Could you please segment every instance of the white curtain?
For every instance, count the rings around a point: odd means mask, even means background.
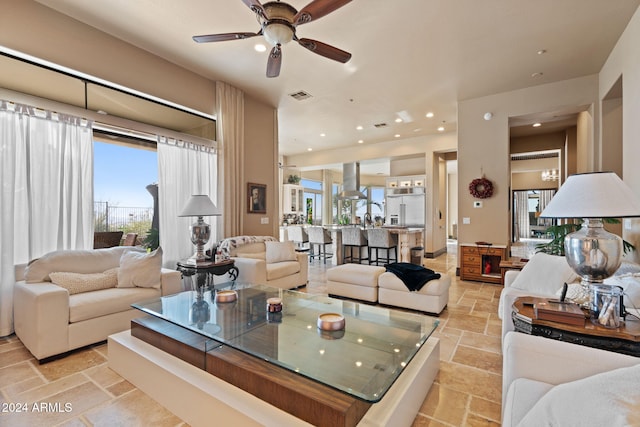
[[[221,191],[220,199],[224,201],[224,236],[227,237],[239,235],[243,228],[243,208],[244,198],[237,195],[245,195],[243,163],[244,159],[244,93],[238,89],[223,82],[216,82],[216,107],[217,141],[222,152],[223,161],[221,163],[222,170],[219,176],[224,176],[224,187]]]
[[[159,230],[160,242],[163,252],[163,265],[168,268],[176,269],[176,262],[189,257],[195,252],[195,248],[190,239],[189,227],[197,219],[190,217],[178,217],[191,195],[202,194],[208,195],[214,204],[219,208],[217,166],[218,157],[215,149],[160,136],[158,140],[157,150],[158,158]],[[207,248],[213,243],[217,242],[221,223],[221,217],[204,217],[204,221],[211,225],[211,237]]]
[[[553,197],[555,193],[555,190],[539,190],[539,203],[538,212],[542,213]],[[540,225],[548,227],[552,225],[554,219],[548,218],[538,218],[538,225]]]
[[[53,250],[91,248],[93,243],[93,158],[92,123],[83,119],[34,109],[0,100],[0,337],[13,333],[13,286],[15,282],[15,265],[22,264]]]
[[[515,232],[515,240],[518,241],[522,238],[529,238],[529,224],[528,197],[528,191],[514,191],[515,201],[515,222],[514,226]]]

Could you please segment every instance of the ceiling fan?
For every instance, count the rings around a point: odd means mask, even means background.
[[[193,40],[199,43],[213,42],[244,39],[262,35],[273,47],[269,55],[266,73],[267,77],[277,77],[280,72],[282,57],[282,46],[293,40],[310,51],[325,57],[345,64],[351,57],[350,53],[316,40],[297,37],[296,30],[297,26],[316,20],[332,12],[350,2],[352,0],[313,0],[299,11],[290,5],[280,1],[271,1],[263,4],[258,0],[242,0],[256,15],[261,27],[259,31],[255,33],[248,32],[228,33],[194,36]]]
[[[278,168],[280,169],[284,169],[297,168],[297,166],[295,165],[286,165],[281,162],[278,162]]]

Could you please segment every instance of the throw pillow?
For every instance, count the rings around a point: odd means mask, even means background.
[[[553,295],[566,283],[574,282],[578,277],[577,275],[569,265],[564,257],[547,254],[540,252],[534,255],[525,265],[514,281],[511,286],[515,288],[531,292],[536,294]]]
[[[640,408],[640,389],[637,385],[640,381],[640,364],[633,366],[613,370],[575,381],[558,385],[547,392],[522,419],[517,427],[536,427],[541,425],[562,427],[569,426],[604,426],[611,427],[637,425]]]
[[[70,295],[79,293],[111,288],[115,287],[117,284],[118,267],[107,270],[102,273],[91,273],[87,274],[68,272],[53,272],[49,274],[52,282],[53,283],[68,290]]]
[[[118,274],[118,283],[117,287],[121,288],[132,287],[151,287],[160,288],[162,261],[162,250],[159,246],[155,251],[149,253],[129,252],[123,254],[120,260],[120,266]]]
[[[286,261],[296,261],[297,258],[293,241],[280,242],[270,241],[265,241],[266,253],[266,261],[268,264]]]
[[[37,259],[31,261],[25,271],[25,282],[32,283],[50,281],[49,273],[54,272],[99,273],[118,266],[121,256],[124,252],[135,251],[139,249],[133,247],[120,247],[92,250],[59,250],[48,253]]]

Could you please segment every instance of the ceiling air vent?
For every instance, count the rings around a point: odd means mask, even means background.
[[[387,127],[387,123],[378,123],[373,125],[375,126],[373,127],[379,128],[383,128]]]
[[[313,96],[308,93],[304,91],[300,91],[293,93],[292,93],[288,95],[299,101],[311,98]]]

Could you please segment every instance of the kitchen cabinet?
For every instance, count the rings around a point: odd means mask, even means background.
[[[460,254],[461,258],[460,265],[460,280],[478,281],[490,283],[502,284],[500,265],[500,261],[507,259],[507,247],[502,245],[484,245],[483,244],[460,244]]]
[[[284,214],[304,214],[305,208],[304,203],[304,187],[300,185],[290,184],[283,184],[284,194],[284,201],[283,206]]]

